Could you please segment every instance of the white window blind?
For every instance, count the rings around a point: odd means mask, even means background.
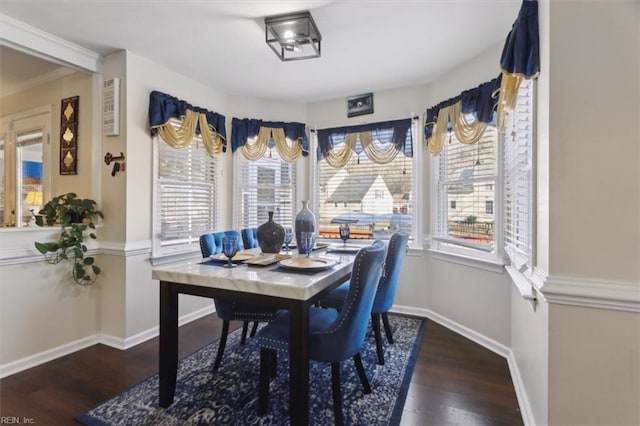
[[[460,143],[453,132],[448,135],[442,151],[433,163],[433,177],[436,183],[432,220],[432,235],[439,249],[461,247],[484,252],[493,252],[495,245],[495,229],[496,219],[494,208],[496,181],[498,177],[497,158],[498,137],[496,128],[488,125],[484,134],[477,143],[470,145]]]
[[[504,193],[504,236],[505,252],[514,266],[521,271],[527,267],[531,267],[532,241],[532,198],[533,194],[532,165],[533,154],[532,149],[533,140],[532,133],[533,126],[532,89],[532,80],[524,80],[520,87],[514,111],[507,116],[504,149],[504,176],[505,180]]]
[[[339,225],[342,220],[356,220],[350,227],[350,239],[388,239],[395,231],[402,230],[408,232],[412,241],[416,238],[414,215],[414,158],[405,156],[403,152],[398,153],[394,160],[386,164],[378,164],[371,161],[364,152],[354,152],[346,165],[341,168],[333,168],[323,159],[317,162],[315,193],[317,205],[315,209],[320,238],[339,238]],[[374,143],[381,149],[383,147],[379,140],[391,140],[391,130],[386,135],[381,131],[373,132]],[[334,139],[334,152],[342,149],[344,142],[337,143]],[[419,139],[416,136],[416,122],[411,127],[414,141]],[[408,135],[406,143],[412,143]]]
[[[153,237],[158,239],[153,246],[157,251],[154,255],[165,255],[173,253],[199,250],[199,238],[203,233],[212,232],[217,229],[217,203],[216,173],[218,160],[209,156],[203,144],[200,136],[196,136],[188,147],[180,149],[172,148],[159,137],[155,138],[157,154],[156,211],[159,216],[156,219],[159,225]],[[177,121],[171,124],[179,125]]]
[[[274,221],[285,227],[293,227],[294,217],[297,212],[296,207],[298,203],[296,197],[297,177],[296,162],[290,163],[282,159],[276,149],[268,149],[264,156],[258,160],[253,161],[247,160],[241,153],[236,153],[238,172],[237,177],[238,181],[237,196],[233,195],[236,202],[236,222],[239,229],[259,226],[267,221],[269,210],[274,212]]]

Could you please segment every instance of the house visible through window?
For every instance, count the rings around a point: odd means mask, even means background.
[[[435,247],[440,250],[458,252],[470,250],[479,253],[486,252],[495,253],[495,234],[496,218],[493,207],[497,195],[494,189],[498,174],[497,154],[498,146],[498,133],[494,127],[488,126],[478,143],[468,145],[460,143],[453,132],[449,134],[441,153],[433,159],[432,176],[435,184],[434,191],[432,221],[432,232]]]
[[[235,213],[237,228],[257,227],[267,221],[269,210],[274,212],[274,221],[285,227],[292,227],[297,205],[296,198],[297,170],[295,162],[290,163],[281,158],[276,149],[269,149],[262,158],[252,161],[247,159],[239,152],[235,154],[237,172],[236,176],[237,186]]]
[[[199,237],[203,234],[217,230],[218,205],[217,200],[218,193],[216,175],[218,160],[208,155],[200,136],[196,135],[189,146],[181,149],[172,148],[159,137],[154,137],[154,154],[157,159],[154,165],[155,184],[154,198],[155,210],[153,257],[199,250]],[[176,128],[180,123],[175,119],[172,123]]]
[[[317,216],[320,238],[339,238],[338,226],[346,220],[350,225],[352,239],[387,239],[393,233],[399,230],[407,231],[415,240],[413,215],[415,211],[413,203],[414,179],[414,158],[407,156],[401,151],[393,160],[385,164],[375,163],[362,152],[358,141],[354,152],[346,165],[336,168],[330,166],[324,158],[317,162],[316,174]],[[391,140],[391,129],[388,134],[372,130],[373,143],[382,150],[385,145],[382,141]],[[344,146],[344,139],[335,137],[333,149],[339,152]],[[407,132],[407,144],[411,143],[411,132]],[[415,123],[410,129],[415,133]]]

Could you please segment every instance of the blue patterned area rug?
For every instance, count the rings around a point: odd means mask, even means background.
[[[257,416],[259,365],[259,348],[254,339],[248,339],[244,346],[239,345],[240,329],[229,335],[222,363],[217,373],[212,374],[212,367],[218,345],[217,341],[180,360],[174,403],[166,409],[158,406],[158,374],[149,378],[76,418],[80,423],[91,425],[289,425],[288,398],[288,359],[282,353],[278,358],[277,377],[271,381],[268,412],[263,416]],[[352,359],[342,363],[341,377],[345,423],[352,425],[399,425],[417,354],[427,320],[389,314],[395,344],[385,344],[385,366],[378,366],[374,339],[370,328],[362,353],[363,362],[373,390],[369,395],[364,394]],[[310,423],[314,425],[334,425],[331,391],[331,364],[312,362],[310,366]]]

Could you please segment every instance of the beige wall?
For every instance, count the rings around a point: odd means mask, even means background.
[[[640,425],[640,315],[636,313],[568,306],[551,304],[549,310],[549,387],[548,391],[549,409],[549,425],[597,426],[602,425]]]
[[[631,1],[601,1],[583,2],[551,1],[549,8],[549,154],[549,278],[551,282],[571,277],[574,284],[595,287],[607,292],[607,287],[630,286],[640,292],[640,146],[639,120],[640,68],[639,3]],[[552,304],[549,308],[549,423],[561,425],[640,425],[640,313]]]
[[[0,365],[14,362],[28,356],[33,355],[66,345],[83,339],[92,338],[98,330],[98,318],[97,311],[100,301],[100,287],[80,287],[71,280],[70,263],[53,266],[41,261],[36,264],[3,266],[0,272]]]
[[[630,1],[601,1],[586,2],[552,1],[550,19],[551,46],[550,53],[550,102],[549,106],[550,186],[550,274],[640,282],[640,167],[639,163],[640,135],[638,128],[639,112],[639,43],[637,3]]]

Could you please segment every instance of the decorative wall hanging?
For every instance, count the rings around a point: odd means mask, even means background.
[[[63,99],[61,103],[60,150],[60,175],[73,175],[77,174],[77,148],[78,128],[79,96]]]
[[[374,112],[373,99],[373,93],[364,94],[350,97],[347,100],[347,117],[351,117],[363,115],[367,114],[371,114]]]
[[[120,78],[112,78],[104,81],[103,84],[103,136],[118,136],[120,127],[119,125],[120,85]]]

